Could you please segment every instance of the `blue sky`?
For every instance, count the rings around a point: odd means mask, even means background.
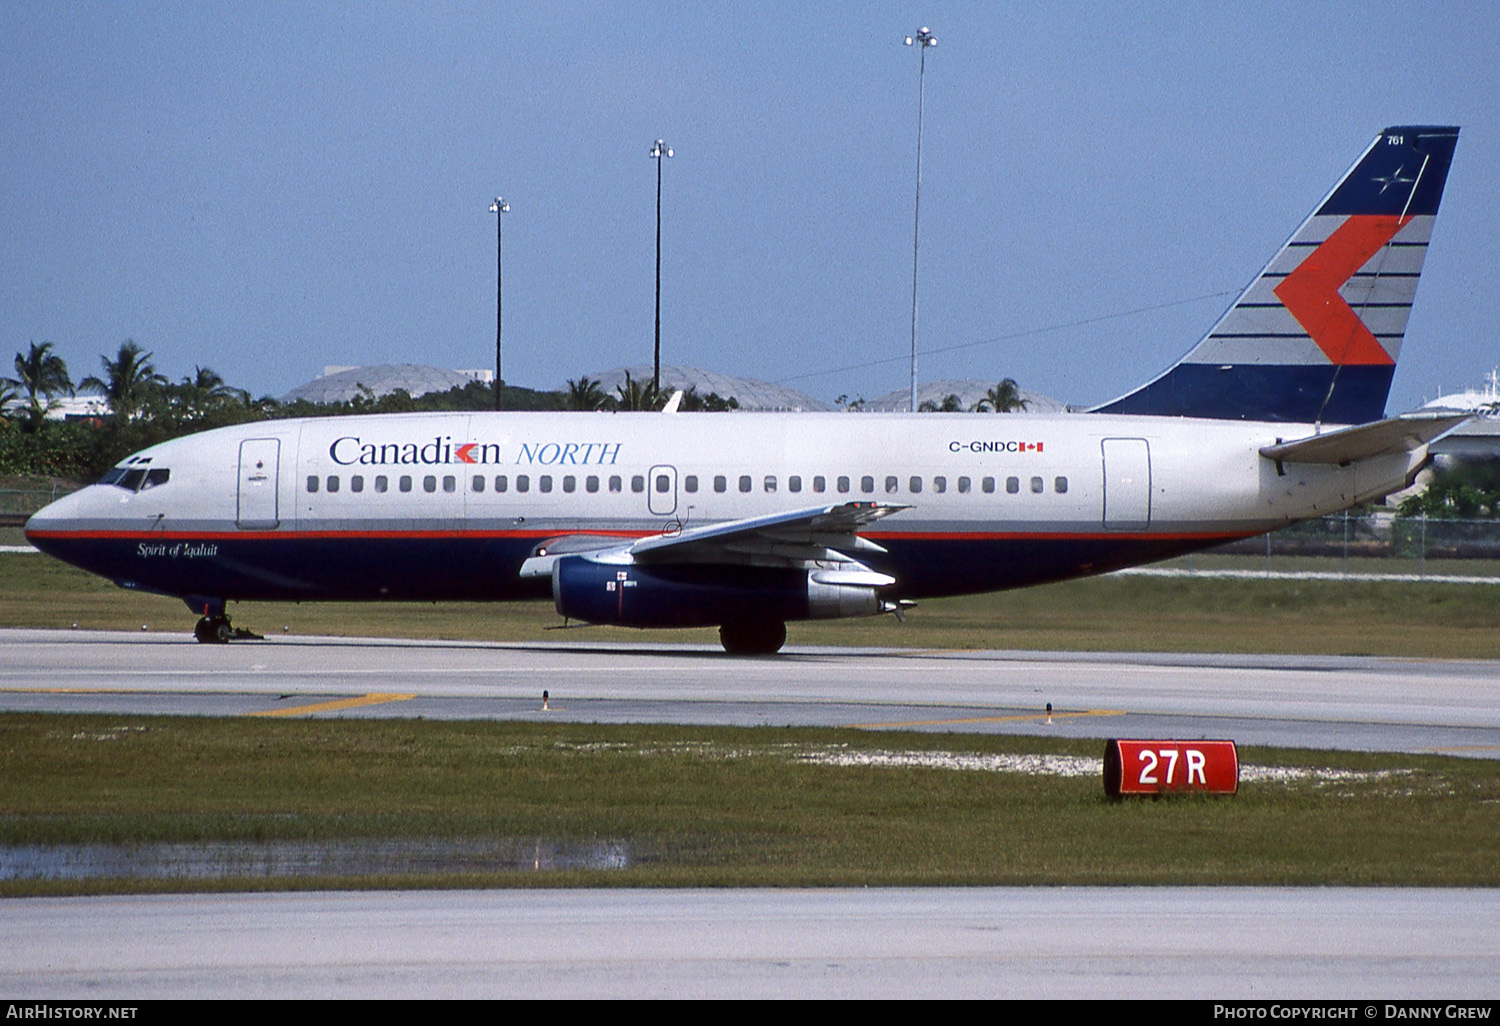
[[[941,40],[927,58],[921,243],[921,377],[1003,377],[1074,403],[1105,401],[1147,379],[1183,355],[1384,125],[1459,124],[1463,130],[1393,390],[1392,410],[1480,379],[1500,362],[1500,71],[1500,5],[1466,0],[1420,3],[743,3],[80,3],[15,1],[0,5],[0,356],[51,340],[79,379],[131,337],[174,379],[204,364],[251,391],[279,395],[330,365],[410,361],[458,368],[493,365],[496,193],[504,194],[506,380],[548,389],[586,372],[651,361],[656,167],[646,151],[659,136],[677,152],[663,170],[663,360],[795,385],[821,398],[880,394],[907,385],[918,57],[901,39],[926,24]]]

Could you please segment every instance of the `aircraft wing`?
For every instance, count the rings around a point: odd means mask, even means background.
[[[1474,414],[1409,414],[1263,447],[1259,451],[1262,456],[1281,462],[1343,465],[1378,456],[1412,452],[1462,423],[1472,418]]]
[[[862,528],[875,521],[906,509],[907,505],[857,501],[742,519],[648,537],[631,543],[598,536],[572,535],[542,545],[522,566],[521,577],[548,576],[557,557],[586,553],[603,560],[657,565],[729,563],[769,566],[806,566],[829,563],[847,564],[862,569],[853,553],[886,551],[858,534]]]

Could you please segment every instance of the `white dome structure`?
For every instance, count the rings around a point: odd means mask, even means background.
[[[963,411],[971,410],[997,384],[997,380],[947,379],[918,384],[917,395],[918,408],[928,401],[940,406],[949,395],[956,395]],[[862,409],[872,412],[907,412],[910,408],[910,388],[904,388],[867,401]],[[1020,389],[1019,395],[1028,404],[1019,413],[1049,413],[1066,412],[1067,406],[1061,401],[1041,393]]]
[[[349,368],[327,368],[325,374],[293,389],[281,397],[283,403],[290,403],[302,400],[319,404],[348,402],[368,392],[377,398],[402,390],[414,397],[433,392],[444,392],[483,378],[475,371],[457,371],[422,365],[404,364],[386,364]]]
[[[715,393],[723,399],[735,398],[741,410],[752,411],[811,412],[831,411],[831,406],[795,389],[754,379],[745,379],[689,367],[662,365],[660,382],[663,391],[696,389],[698,395],[704,397]],[[618,387],[623,384],[627,371],[634,382],[651,382],[653,371],[651,366],[630,366],[586,375],[589,379],[598,381],[602,390],[609,395],[615,395]],[[559,387],[566,392],[566,384]]]

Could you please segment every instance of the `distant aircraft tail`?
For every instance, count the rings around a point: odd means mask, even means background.
[[[1457,127],[1401,126],[1386,128],[1206,336],[1179,363],[1137,390],[1091,412],[1296,422],[1363,423],[1381,419],[1459,131]]]

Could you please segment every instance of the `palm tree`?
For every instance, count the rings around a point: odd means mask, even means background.
[[[153,390],[165,381],[149,361],[153,353],[143,352],[133,340],[127,340],[120,347],[115,361],[101,356],[105,378],[88,377],[79,386],[99,389],[107,397],[115,417],[124,420],[130,419]]]
[[[634,381],[627,370],[623,384],[616,387],[619,409],[627,411],[644,411],[660,409],[664,399],[650,381]]]
[[[47,413],[52,407],[51,397],[61,393],[72,393],[73,385],[63,359],[52,352],[52,342],[38,343],[32,342],[28,354],[17,353],[13,362],[18,376],[15,382],[26,394],[28,405],[26,416],[26,430],[37,431],[43,425]]]
[[[608,397],[601,388],[599,382],[585,376],[567,382],[568,386],[567,405],[568,409],[593,411],[598,410],[608,401]]]
[[[1003,413],[1025,410],[1030,402],[1022,397],[1020,389],[1014,379],[1004,378],[993,388],[988,390],[984,398],[980,399],[975,408],[979,412],[991,411]]]

